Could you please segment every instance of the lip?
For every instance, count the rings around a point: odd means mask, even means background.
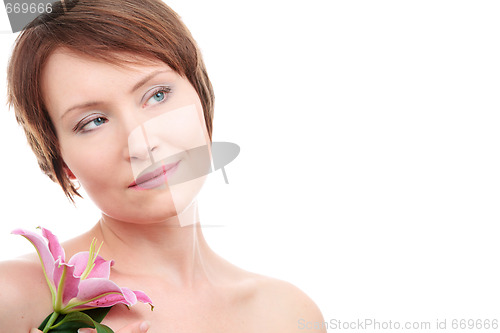
[[[169,164],[162,164],[158,167],[152,171],[148,171],[152,168],[148,168],[141,173],[128,187],[135,190],[147,190],[159,187],[167,183],[169,177],[174,174],[178,167],[180,160],[176,162]]]

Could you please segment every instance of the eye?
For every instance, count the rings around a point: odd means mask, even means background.
[[[145,102],[143,106],[145,107],[153,105],[162,103],[167,99],[168,95],[171,91],[171,88],[167,87],[160,87],[156,89],[155,89],[152,94],[150,98]]]
[[[107,119],[101,116],[99,116],[89,120],[84,119],[78,123],[74,130],[77,132],[87,132],[93,130],[98,127],[103,125],[104,124],[109,121]]]

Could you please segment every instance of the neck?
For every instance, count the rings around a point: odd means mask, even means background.
[[[126,276],[150,275],[168,277],[171,283],[186,286],[191,285],[198,281],[208,278],[208,261],[214,257],[203,236],[196,202],[195,202],[178,216],[161,223],[147,224],[138,224],[119,221],[104,215],[93,229],[93,234],[100,240],[104,241],[100,254],[107,259],[112,258],[115,262],[113,269],[115,273]]]

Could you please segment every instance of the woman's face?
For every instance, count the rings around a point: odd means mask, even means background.
[[[149,223],[160,222],[179,214],[193,202],[211,168],[210,140],[206,128],[201,102],[196,92],[187,79],[179,75],[163,62],[147,60],[136,65],[118,66],[84,57],[65,49],[59,49],[50,56],[42,74],[42,89],[45,103],[57,133],[62,156],[68,168],[68,173],[75,176],[88,194],[105,215],[122,221],[138,223]]]

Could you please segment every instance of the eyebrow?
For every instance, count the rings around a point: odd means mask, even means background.
[[[137,83],[134,86],[131,90],[130,93],[132,93],[144,85],[150,80],[154,78],[156,76],[160,74],[161,74],[173,71],[170,69],[168,70],[158,70],[151,73],[145,77]]]
[[[88,102],[82,104],[76,105],[68,109],[61,115],[61,119],[71,112],[77,109],[83,109],[93,107],[103,103],[97,102]]]
[[[168,70],[158,70],[151,73],[136,83],[130,91],[130,93],[132,93],[139,89],[139,88],[143,86],[149,81],[158,75],[173,71],[170,69]],[[72,111],[79,109],[83,109],[93,107],[104,103],[94,101],[92,102],[88,102],[81,104],[76,105],[69,108],[62,114],[61,119],[66,116],[66,115]]]

